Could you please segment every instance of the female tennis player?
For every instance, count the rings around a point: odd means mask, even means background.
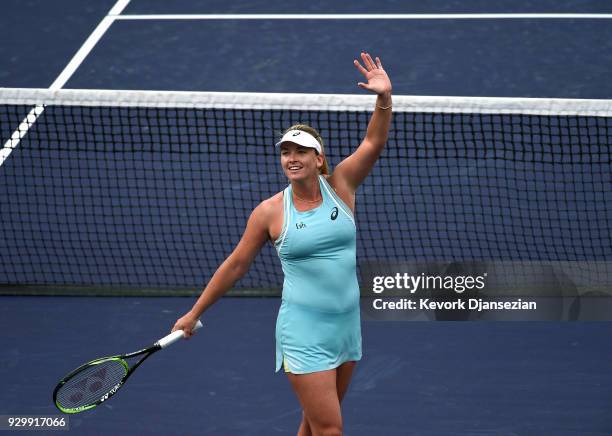
[[[200,316],[245,274],[262,246],[269,240],[273,243],[279,255],[284,273],[282,300],[276,327],[276,371],[283,367],[303,409],[303,417],[297,435],[342,435],[341,401],[347,390],[356,362],[362,357],[358,283],[356,275],[356,232],[353,215],[356,189],[369,173],[379,156],[387,139],[391,118],[391,83],[378,57],[375,61],[368,53],[361,53],[362,64],[356,59],[354,65],[365,77],[367,83],[359,82],[358,86],[377,94],[374,112],[370,120],[365,138],[355,152],[345,159],[329,174],[321,138],[315,129],[305,125],[296,125],[289,128],[276,145],[280,150],[280,164],[290,183],[285,190],[261,202],[252,212],[241,240],[232,253],[217,270],[192,309],[175,323],[173,330],[183,329],[187,337]]]

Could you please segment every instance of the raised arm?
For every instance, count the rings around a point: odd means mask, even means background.
[[[346,158],[335,168],[332,177],[336,183],[342,185],[353,194],[369,173],[380,155],[387,140],[392,114],[392,102],[391,95],[392,87],[391,82],[378,57],[374,61],[368,53],[360,53],[364,66],[360,64],[358,60],[354,60],[354,64],[366,79],[367,83],[359,82],[358,86],[373,92],[377,94],[374,112],[368,125],[365,137],[356,151]]]
[[[185,331],[185,336],[189,337],[194,324],[204,311],[217,301],[221,297],[241,278],[245,275],[254,259],[268,238],[268,220],[269,205],[264,202],[257,206],[252,212],[241,240],[231,254],[219,267],[190,311],[178,320],[173,327],[172,331],[181,329]]]

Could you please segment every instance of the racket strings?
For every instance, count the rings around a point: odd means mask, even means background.
[[[59,405],[66,409],[72,409],[93,404],[118,384],[127,373],[127,369],[122,360],[118,359],[113,359],[97,364],[89,366],[78,372],[72,377],[58,390],[56,400]]]

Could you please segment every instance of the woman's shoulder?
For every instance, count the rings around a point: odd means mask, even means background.
[[[282,191],[262,201],[254,210],[252,214],[253,219],[263,227],[267,229],[268,237],[270,240],[275,241],[278,237],[281,231],[283,216],[283,193]]]
[[[329,185],[333,190],[349,208],[350,210],[354,212],[355,203],[354,200],[355,193],[350,188],[342,179],[336,176],[333,172],[331,175],[324,175],[325,179]]]
[[[339,193],[339,191],[343,191],[342,192],[346,191],[346,187],[345,184],[342,184],[338,177],[334,177],[334,173],[330,174],[327,174],[323,175],[324,178],[328,185],[331,186],[336,193]]]
[[[261,204],[264,204],[269,207],[269,206],[282,205],[283,203],[283,198],[284,190],[283,190],[266,199],[261,202]]]
[[[276,215],[279,210],[282,210],[283,206],[283,191],[280,191],[272,196],[260,202],[254,211],[264,216],[269,217]]]

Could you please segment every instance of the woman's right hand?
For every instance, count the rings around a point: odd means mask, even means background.
[[[179,330],[183,330],[185,338],[190,338],[193,334],[193,329],[198,319],[194,314],[190,311],[176,321],[172,329],[172,332]]]

